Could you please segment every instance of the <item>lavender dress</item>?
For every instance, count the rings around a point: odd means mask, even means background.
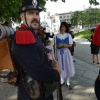
[[[61,78],[71,77],[74,76],[75,72],[73,61],[71,54],[68,48],[57,48],[57,57],[60,62],[61,72],[61,76],[60,74]],[[63,34],[60,34],[60,33],[56,35],[56,44],[62,43],[67,44],[73,44],[73,41],[71,35],[67,33]]]

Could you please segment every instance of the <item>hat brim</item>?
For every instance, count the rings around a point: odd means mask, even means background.
[[[21,10],[20,13],[30,10],[38,10],[40,13],[42,10],[42,8],[38,6],[39,7],[32,6],[34,5],[31,5],[23,7],[22,8]]]

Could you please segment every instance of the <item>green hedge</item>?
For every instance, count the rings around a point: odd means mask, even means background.
[[[75,33],[75,37],[78,38],[90,38],[91,34],[90,30],[85,30],[87,31],[83,31],[81,32]]]

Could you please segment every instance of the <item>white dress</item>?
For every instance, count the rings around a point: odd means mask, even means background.
[[[61,76],[60,74],[61,78],[71,77],[74,76],[75,72],[73,60],[70,52],[68,48],[57,48],[57,57],[60,62],[61,72]],[[71,35],[67,33],[63,34],[59,34],[61,33],[57,34],[55,38],[56,40],[55,39],[56,44],[62,43],[65,44],[73,44],[73,41]]]

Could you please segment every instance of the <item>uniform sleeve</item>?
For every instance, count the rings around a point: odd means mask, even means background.
[[[50,33],[49,37],[52,38],[54,37],[54,34],[51,35]]]
[[[42,62],[39,50],[35,46],[31,45],[23,46],[25,45],[15,45],[14,49],[13,47],[12,50],[12,56],[14,60],[14,63],[15,61],[18,68],[22,68],[28,75],[34,79],[39,81],[46,82],[58,81],[60,80],[60,76],[57,70],[54,69],[49,66],[45,63],[42,64]]]
[[[68,34],[69,36],[69,44],[73,44],[73,40],[70,34]]]

